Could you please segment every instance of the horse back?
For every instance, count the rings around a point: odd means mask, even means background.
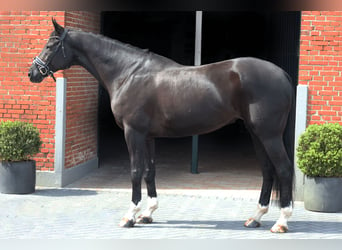
[[[267,93],[271,96],[278,96],[283,91],[287,81],[283,71],[272,63],[253,58],[239,58],[201,66],[178,66],[166,67],[155,72],[149,72],[132,76],[126,84],[117,103],[114,113],[119,114],[126,123],[137,124],[153,136],[159,137],[168,136],[185,136],[210,132],[234,121],[239,118],[244,119],[251,103],[256,102],[263,98],[269,105],[277,105],[277,97],[268,101]]]

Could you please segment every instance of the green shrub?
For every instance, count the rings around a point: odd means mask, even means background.
[[[300,136],[297,151],[297,164],[303,173],[311,177],[342,177],[342,126],[339,124],[328,123],[319,125],[316,124],[308,126],[305,132]]]
[[[4,121],[0,123],[0,160],[5,161],[23,161],[28,160],[40,151],[40,148],[42,144],[39,133],[38,129],[29,123],[18,121]]]

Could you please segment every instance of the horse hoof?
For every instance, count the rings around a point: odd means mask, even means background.
[[[275,225],[271,228],[271,232],[274,233],[284,233],[288,232],[288,227],[283,225]]]
[[[122,227],[129,228],[134,227],[135,221],[132,219],[130,220],[126,218],[123,218],[120,223],[119,226]]]
[[[137,220],[137,223],[142,224],[148,224],[152,223],[153,220],[152,217],[143,216],[139,216]]]
[[[251,218],[249,219],[245,222],[244,226],[248,228],[257,228],[261,226],[261,223],[256,221],[255,219]]]

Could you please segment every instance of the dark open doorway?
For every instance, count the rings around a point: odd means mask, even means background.
[[[167,57],[185,65],[193,65],[194,61],[195,12],[104,12],[102,15],[102,30],[104,35],[121,41],[143,49],[148,49],[153,52]],[[118,159],[124,158],[128,160],[128,156],[122,132],[116,125],[109,106],[109,95],[100,87],[99,127],[99,152],[100,166],[105,165],[115,157]],[[179,159],[181,154],[183,159],[188,157],[190,162],[191,156],[191,138],[171,139],[158,139],[156,142],[156,153],[159,159],[163,159],[168,158],[169,153],[165,156],[165,146],[172,148],[178,148],[181,144],[184,149],[174,155],[174,157]],[[165,142],[168,142],[166,146]]]
[[[300,12],[280,12],[276,13],[256,12],[203,12],[202,42],[202,64],[244,56],[253,56],[271,61],[282,67],[291,75],[294,85],[297,85],[300,18]],[[102,12],[102,33],[107,36],[153,52],[170,58],[185,65],[194,65],[195,16],[195,12]],[[255,164],[255,156],[251,140],[241,121],[237,121],[235,124],[229,125],[213,133],[206,135],[201,135],[199,141],[199,172],[222,171],[230,171],[230,165],[244,169],[258,168]],[[128,156],[122,132],[116,125],[109,104],[109,97],[101,87],[100,89],[99,112],[99,149],[100,167],[109,164],[114,159],[128,162]],[[157,163],[157,169],[161,167],[183,168],[184,171],[190,171],[191,151],[191,137],[178,139],[158,139],[156,143]],[[238,164],[241,159],[248,160],[244,163]]]

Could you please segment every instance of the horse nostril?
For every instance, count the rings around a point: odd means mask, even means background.
[[[29,72],[28,75],[29,79],[31,76],[31,72]]]

